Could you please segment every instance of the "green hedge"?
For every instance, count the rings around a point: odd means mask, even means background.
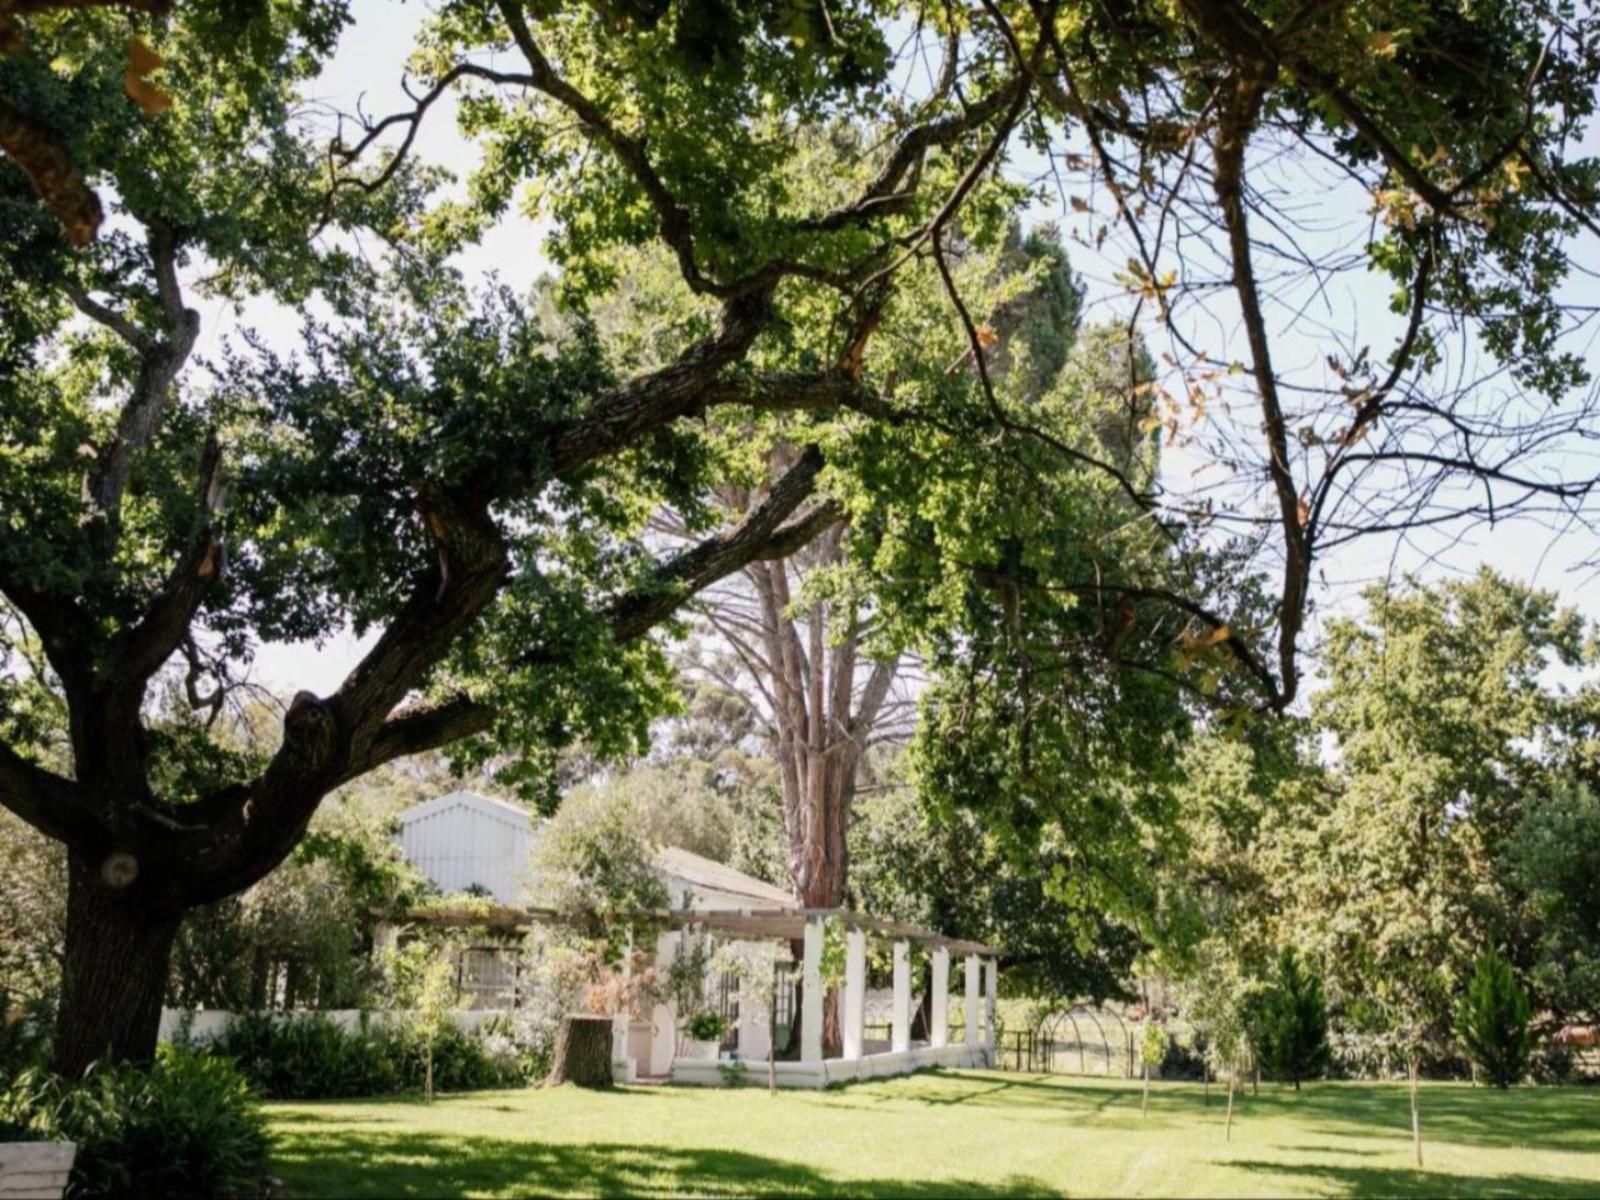
[[[203,1047],[207,1053],[232,1059],[258,1090],[267,1098],[288,1100],[351,1098],[422,1089],[425,1072],[424,1038],[415,1023],[402,1021],[364,1022],[362,1027],[348,1032],[323,1015],[311,1014],[286,1017],[263,1014],[244,1014],[232,1020],[221,1035]],[[510,1049],[496,1053],[483,1039],[451,1025],[439,1031],[433,1042],[434,1087],[441,1092],[521,1086],[536,1074],[540,1065],[529,1056]]]

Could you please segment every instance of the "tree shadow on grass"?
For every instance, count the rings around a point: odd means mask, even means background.
[[[981,1077],[958,1082],[967,1085],[963,1091],[942,1091],[936,1094],[908,1094],[905,1098],[925,1104],[939,1106],[965,1105],[986,1102],[993,1103],[1001,1094],[1026,1086],[1022,1080],[1008,1080]],[[884,1090],[882,1099],[900,1099],[893,1087]],[[946,1080],[955,1082],[954,1078],[946,1076]],[[848,1090],[843,1094],[850,1094]]]
[[[1204,1117],[1222,1121],[1225,1097],[1213,1096],[1209,1105],[1199,1084],[1153,1084],[1147,1115],[1141,1112],[1141,1084],[1137,1081],[1074,1082],[1072,1077],[1021,1074],[969,1072],[936,1076],[946,1088],[932,1091],[893,1093],[893,1082],[876,1100],[896,1099],[932,1106],[982,1107],[1015,1110],[1047,1121],[1094,1116],[1096,1129],[1155,1129]],[[1240,1113],[1244,1113],[1244,1100],[1240,1100]]]
[[[1526,1087],[1503,1092],[1480,1088],[1435,1086],[1421,1091],[1420,1109],[1424,1142],[1431,1140],[1500,1149],[1525,1148],[1600,1153],[1600,1103],[1579,1089]],[[1329,1085],[1302,1093],[1309,1099],[1300,1112],[1310,1132],[1332,1136],[1383,1136],[1410,1142],[1409,1101],[1403,1084],[1365,1086]]]
[[[1228,1166],[1274,1176],[1285,1192],[1306,1192],[1310,1183],[1335,1186],[1337,1196],[1358,1197],[1537,1197],[1549,1200],[1593,1200],[1600,1195],[1600,1182],[1521,1175],[1469,1176],[1410,1169],[1232,1160]]]
[[[949,1196],[993,1198],[1057,1194],[1039,1180],[1015,1175],[997,1184],[966,1180],[836,1179],[805,1165],[731,1150],[594,1143],[563,1144],[480,1137],[317,1129],[300,1130],[292,1123],[279,1134],[273,1170],[284,1178],[288,1195],[297,1198],[442,1198],[488,1193],[522,1196],[577,1195],[668,1197],[691,1195],[724,1196],[832,1196],[899,1197],[920,1200]]]
[[[1584,1088],[1526,1086],[1505,1091],[1461,1085],[1427,1085],[1421,1093],[1423,1139],[1505,1149],[1530,1148],[1600,1153],[1600,1096]],[[1029,1075],[1003,1076],[976,1072],[942,1077],[946,1083],[967,1085],[958,1092],[907,1094],[906,1100],[934,1104],[1055,1109],[1064,1116],[1095,1114],[1097,1129],[1154,1127],[1222,1112],[1216,1095],[1208,1106],[1200,1084],[1168,1082],[1152,1084],[1148,1117],[1139,1116],[1140,1086],[1138,1080],[1088,1084],[1069,1077]],[[1236,1119],[1249,1120],[1253,1115],[1288,1118],[1301,1123],[1309,1134],[1334,1138],[1378,1136],[1410,1140],[1409,1102],[1404,1083],[1311,1083],[1298,1092],[1279,1085],[1264,1085],[1258,1095],[1240,1091]]]

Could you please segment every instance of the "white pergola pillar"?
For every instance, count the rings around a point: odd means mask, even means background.
[[[986,961],[984,973],[985,981],[985,1029],[990,1065],[995,1065],[998,1038],[997,1023],[997,989],[998,959],[990,956]]]
[[[893,942],[893,984],[891,1052],[902,1053],[910,1050],[911,1005],[911,984],[909,954],[909,942],[904,939]]]
[[[968,953],[965,958],[964,973],[965,1001],[964,1015],[965,1019],[964,1044],[970,1048],[976,1048],[979,1044],[980,996],[979,959],[977,955]]]
[[[612,1052],[613,1076],[618,1082],[632,1083],[636,1076],[636,1066],[629,1053],[629,1038],[632,1016],[625,1006],[622,1011],[613,1016],[613,1045]],[[621,975],[625,979],[631,979],[633,972],[633,937],[630,929],[622,963]]]
[[[803,947],[801,1025],[801,1060],[807,1062],[821,1062],[823,1058],[823,994],[820,968],[823,942],[823,928],[820,918],[810,918],[805,925]]]
[[[947,946],[937,946],[932,954],[930,1013],[930,1045],[940,1049],[948,1044],[948,1020],[950,955]]]
[[[676,1056],[678,1032],[682,1023],[688,1020],[688,1014],[678,1015],[664,996],[652,1008],[652,1032],[649,1061],[641,1069],[646,1073],[657,1076],[670,1076],[673,1060]],[[655,965],[662,977],[666,976],[677,956],[678,949],[685,935],[679,931],[666,931],[658,935]]]
[[[866,983],[866,934],[860,928],[850,928],[846,934],[846,958],[842,1022],[843,1057],[848,1060],[862,1057],[864,1046]]]

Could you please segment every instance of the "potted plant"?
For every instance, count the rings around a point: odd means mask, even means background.
[[[703,1059],[716,1059],[719,1055],[721,1042],[728,1030],[728,1021],[719,1011],[703,1010],[694,1015],[685,1026],[688,1036],[687,1057]]]

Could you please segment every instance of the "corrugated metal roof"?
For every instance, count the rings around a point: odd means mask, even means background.
[[[793,895],[787,891],[723,864],[678,847],[663,847],[656,853],[655,864],[662,871],[676,876],[696,886],[762,901],[775,907],[787,907],[796,903]]]

